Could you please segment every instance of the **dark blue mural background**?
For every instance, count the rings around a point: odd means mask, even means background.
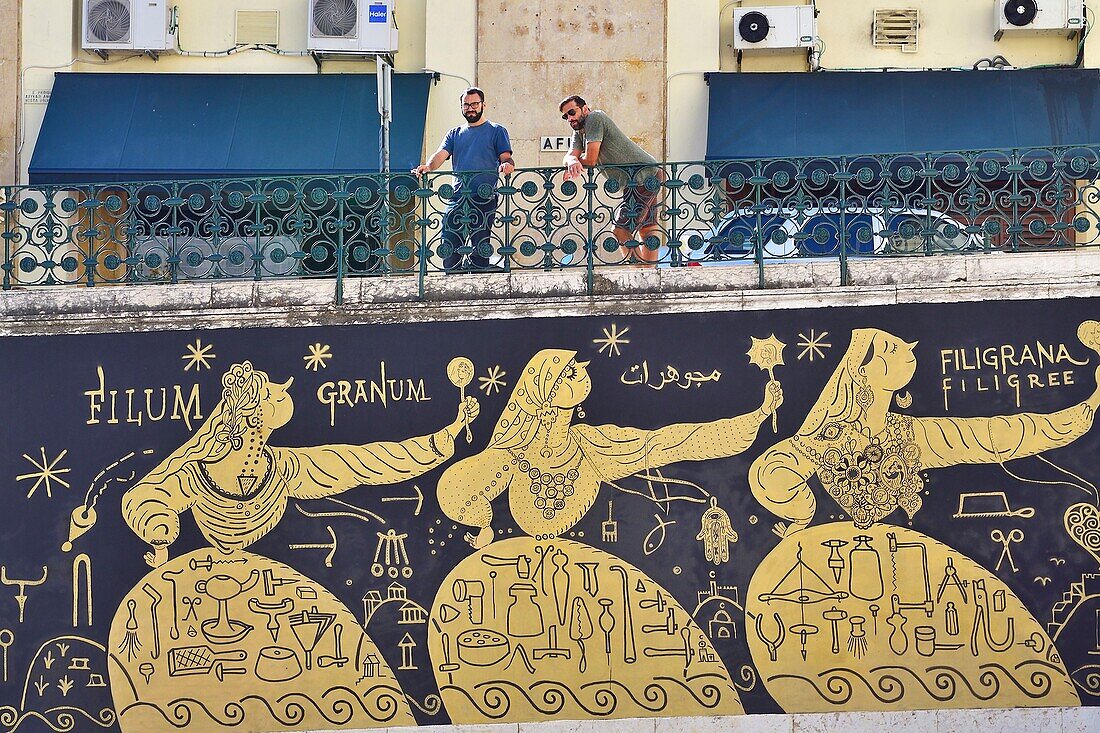
[[[468,356],[476,367],[471,393],[482,403],[471,445],[459,438],[454,461],[483,449],[520,370],[542,348],[576,349],[579,360],[591,359],[592,393],[583,406],[586,423],[653,428],[679,421],[703,422],[746,412],[759,405],[767,375],[747,360],[750,338],[774,335],[786,344],[785,363],[774,371],[785,392],[775,436],[766,422],[755,444],[739,457],[669,466],[665,474],[698,484],[717,496],[739,535],[731,562],[716,567],[703,559],[697,504],[671,503],[667,517],[660,506],[605,486],[591,512],[567,535],[597,546],[611,498],[620,534],[613,551],[670,590],[689,611],[712,578],[743,593],[757,564],[777,543],[772,518],[750,495],[746,478],[749,465],[769,444],[795,431],[846,348],[852,328],[877,327],[918,343],[912,405],[905,414],[945,416],[940,349],[1064,343],[1074,359],[1088,366],[1018,367],[1012,373],[1074,370],[1074,385],[1022,390],[1022,407],[1017,407],[1013,390],[950,392],[950,415],[958,417],[1055,410],[1079,402],[1094,391],[1095,356],[1075,336],[1080,321],[1100,315],[1095,299],[618,317],[539,318],[426,324],[236,329],[4,338],[0,343],[1,486],[6,487],[0,526],[0,558],[9,578],[37,578],[44,564],[50,569],[47,583],[27,589],[26,619],[20,624],[14,586],[0,587],[0,627],[15,632],[8,654],[8,682],[0,686],[0,705],[19,709],[26,671],[42,642],[72,632],[104,643],[119,600],[148,570],[141,557],[148,548],[124,524],[118,507],[125,484],[112,483],[97,504],[98,522],[68,555],[61,551],[71,512],[101,469],[133,450],[136,454],[118,474],[142,476],[190,435],[184,420],[125,423],[125,389],[144,407],[142,389],[167,387],[199,383],[204,419],[219,400],[221,375],[232,364],[246,360],[278,382],[293,376],[294,417],[271,437],[273,446],[300,446],[398,439],[433,432],[453,419],[459,398],[444,369],[451,357]],[[923,507],[909,526],[944,541],[992,571],[1003,548],[988,537],[992,527],[1025,529],[1025,539],[1011,548],[1019,573],[1004,565],[998,573],[1042,624],[1050,621],[1052,608],[1083,574],[1098,572],[1096,560],[1070,539],[1061,521],[1067,506],[1088,499],[1100,474],[1096,461],[1099,430],[1046,457],[1082,481],[1034,458],[1012,463],[1013,473],[1055,485],[1023,484],[996,465],[960,466],[928,473]],[[276,528],[249,549],[293,566],[326,586],[362,619],[362,596],[370,589],[384,590],[391,580],[370,575],[379,526],[346,518],[310,519],[291,509]],[[438,469],[407,485],[356,488],[339,498],[385,516],[389,526],[405,533],[413,577],[403,580],[409,596],[428,608],[443,577],[471,550],[434,500]],[[337,407],[334,427],[316,392],[323,382],[378,378],[381,360],[391,378],[423,380],[430,402],[398,401]],[[680,370],[721,371],[721,379],[687,390],[623,385],[619,377],[644,358],[654,372],[670,364]],[[1004,491],[1013,506],[1035,506],[1034,519],[953,519],[960,492]],[[1057,642],[1068,670],[1093,662],[1100,638],[1091,612],[1079,615]],[[94,624],[72,629],[72,556],[81,551],[92,558]],[[394,670],[401,658],[397,643],[410,627],[396,626],[391,606],[372,621],[368,631]],[[41,486],[27,499],[33,479],[15,479],[36,469],[22,454],[37,460],[43,447],[48,460],[67,450],[57,465],[69,489],[52,482],[52,499]],[[87,391],[98,387],[97,367],[104,368],[107,389],[118,389],[120,423],[107,425],[108,406],[90,426]],[[422,700],[437,690],[419,625],[420,670],[396,673],[407,695]],[[742,616],[735,614],[738,638],[714,642],[731,672],[750,664]],[[288,544],[327,542],[326,523],[340,536],[333,569],[323,567],[323,551],[290,551]],[[197,339],[213,347],[212,369],[185,370],[187,347]],[[173,556],[207,545],[187,513],[179,540],[169,549]],[[747,712],[780,712],[760,683],[741,697]],[[661,547],[646,556],[642,543],[656,524],[654,514],[674,521]],[[504,369],[506,388],[489,396],[476,385],[493,365]],[[497,537],[517,533],[503,494],[495,503]],[[331,346],[332,358],[317,372],[304,368],[311,344]],[[611,357],[598,341],[613,323],[628,341]],[[798,341],[812,329],[829,345],[811,361]],[[819,490],[816,523],[841,516],[841,509]],[[424,491],[423,511],[414,518],[414,502],[381,502],[382,497],[413,496],[412,483]],[[433,718],[417,713],[421,723],[446,723],[446,710]],[[331,510],[326,502],[303,502],[312,511]],[[1079,691],[1085,704],[1100,704],[1100,698]],[[910,524],[899,510],[886,521]]]

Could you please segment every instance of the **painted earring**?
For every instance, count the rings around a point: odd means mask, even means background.
[[[870,408],[874,401],[874,394],[865,380],[860,386],[856,395],[856,402],[865,411]]]

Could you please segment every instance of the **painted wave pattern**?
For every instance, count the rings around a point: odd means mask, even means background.
[[[776,675],[768,678],[769,682],[787,679],[806,682],[825,702],[840,706],[851,700],[859,684],[881,703],[888,704],[899,702],[909,694],[924,694],[940,702],[966,702],[967,695],[978,701],[988,701],[997,696],[1006,682],[1028,698],[1038,700],[1050,693],[1054,679],[1064,676],[1059,666],[1040,660],[1028,660],[1018,664],[1011,670],[999,664],[991,663],[980,665],[977,679],[971,680],[956,668],[948,666],[933,666],[926,669],[923,676],[913,669],[896,666],[879,666],[870,670],[870,678],[855,670],[839,667],[826,670],[817,675],[818,680],[798,675]],[[907,682],[916,683],[916,687],[907,687]]]
[[[541,715],[552,716],[561,712],[570,701],[592,717],[612,716],[621,705],[631,703],[646,711],[656,714],[665,710],[669,701],[669,689],[686,692],[700,705],[707,709],[715,709],[730,695],[737,696],[723,676],[715,672],[688,677],[685,681],[672,677],[658,677],[644,687],[638,696],[627,686],[615,679],[584,684],[578,691],[567,683],[551,680],[540,680],[526,687],[508,680],[494,680],[477,685],[474,692],[454,685],[445,685],[441,691],[459,693],[485,717],[501,720],[511,712],[514,703],[523,704]],[[697,680],[703,680],[701,685],[692,686]]]
[[[52,708],[41,712],[32,710],[21,712],[11,706],[1,706],[0,711],[0,726],[4,726],[5,733],[15,733],[23,723],[29,720],[38,720],[57,733],[66,733],[75,729],[77,723],[86,721],[105,729],[113,726],[117,720],[115,713],[111,708],[103,708],[96,714],[77,707],[64,707]]]
[[[338,686],[325,691],[319,701],[302,693],[288,693],[272,701],[258,695],[245,696],[238,702],[229,702],[219,713],[206,706],[202,701],[192,698],[179,698],[163,706],[141,701],[133,703],[120,711],[120,718],[133,709],[152,708],[175,728],[182,729],[203,718],[223,727],[239,727],[244,725],[248,718],[249,703],[258,703],[270,718],[285,726],[299,726],[325,722],[332,725],[345,725],[358,718],[361,712],[380,725],[390,723],[403,707],[404,695],[399,688],[380,684],[363,695],[348,687]]]

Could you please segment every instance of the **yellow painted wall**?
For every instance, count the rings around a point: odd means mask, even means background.
[[[477,68],[477,0],[426,0],[425,25],[426,29],[425,62],[428,68],[441,72],[441,77],[431,94],[425,128],[425,155],[429,156],[438,146],[447,130],[461,122],[458,98],[463,89],[476,84]],[[494,110],[489,113],[492,119],[495,114]]]
[[[819,37],[824,41],[823,68],[919,68],[970,67],[980,59],[1002,54],[1015,66],[1072,63],[1077,53],[1077,39],[1059,35],[1007,34],[999,41],[994,40],[997,13],[1003,3],[998,0],[903,0],[897,3],[878,0],[817,0]],[[914,53],[873,47],[871,36],[874,9],[887,8],[916,8],[920,11],[919,49]],[[749,0],[723,3],[721,18],[721,70],[737,70],[736,54],[733,48],[733,12],[737,7],[791,5],[802,4],[788,0]],[[742,71],[776,71],[807,70],[805,54],[797,52],[744,53]]]
[[[669,4],[667,22],[667,119],[666,158],[672,160],[688,160],[701,159],[705,152],[709,92],[703,73],[718,69],[720,46],[720,33],[722,26],[718,21],[721,0],[678,0]]]
[[[0,185],[13,184],[15,176],[15,163],[14,154],[17,131],[17,115],[19,52],[19,0],[0,0]]]
[[[824,49],[820,62],[824,69],[857,68],[970,68],[980,59],[1002,54],[1015,67],[1074,63],[1080,40],[1059,35],[1022,34],[993,39],[999,0],[903,0],[897,3],[880,0],[817,0],[818,30]],[[751,71],[810,71],[806,51],[745,52],[739,68],[733,45],[733,12],[738,7],[796,5],[795,0],[673,0],[668,3],[668,75],[690,70]],[[701,74],[683,75],[668,80],[669,117],[667,149],[670,160],[693,160],[705,155],[707,94]],[[882,7],[917,8],[920,12],[919,42],[916,54],[873,47],[871,32],[874,9]],[[1093,34],[1086,40],[1084,66],[1100,66],[1100,34]],[[1090,0],[1097,10],[1100,2]]]
[[[206,58],[165,53],[156,61],[146,57],[112,53],[107,63],[80,48],[81,0],[35,0],[22,4],[23,67],[24,89],[51,89],[54,72],[58,71],[163,73],[170,72],[210,73],[316,73],[316,65],[309,56],[281,56],[263,51],[249,50],[226,57]],[[223,51],[234,46],[235,11],[258,9],[279,11],[279,48],[288,52],[304,52],[306,47],[308,15],[308,0],[175,0],[179,11],[179,39],[184,51]],[[396,15],[400,30],[399,49],[394,61],[398,72],[421,71],[426,65],[425,41],[426,7],[432,5],[437,28],[439,17],[453,17],[457,13],[444,6],[463,4],[426,0],[397,0]],[[24,121],[18,163],[19,181],[27,182],[27,168],[45,109],[44,105],[22,105]],[[325,61],[324,73],[374,73],[374,64],[357,61],[339,62]],[[445,54],[442,59],[448,66],[454,61]],[[429,106],[437,96],[433,91],[429,99]],[[472,5],[475,0],[461,0]]]
[[[396,59],[398,72],[430,68],[446,74],[431,91],[425,135],[426,153],[433,151],[446,130],[461,121],[454,100],[468,82],[493,85],[496,105],[491,114],[531,139],[558,131],[551,121],[533,120],[556,100],[545,100],[552,85],[511,89],[492,79],[478,80],[479,60],[487,70],[494,47],[496,57],[529,61],[540,66],[542,78],[561,80],[587,43],[560,54],[547,54],[537,48],[525,54],[522,29],[539,29],[538,17],[569,5],[546,0],[507,4],[514,28],[488,36],[486,28],[502,13],[498,2],[482,0],[399,0],[397,14],[401,32],[401,49]],[[820,61],[825,68],[969,68],[978,60],[1000,54],[1017,66],[1072,63],[1077,54],[1078,40],[1056,35],[1019,35],[993,41],[996,0],[911,0],[893,5],[919,8],[921,15],[919,49],[915,54],[872,47],[871,20],[880,0],[818,0],[818,30],[825,49]],[[653,59],[647,62],[649,83],[664,84],[665,94],[650,94],[643,106],[657,106],[662,120],[648,118],[653,110],[615,110],[623,119],[645,117],[646,144],[670,160],[700,159],[705,151],[708,93],[702,72],[739,70],[732,46],[734,9],[742,4],[736,0],[667,0],[664,44]],[[165,56],[156,62],[146,58],[123,59],[116,54],[107,65],[79,48],[80,0],[38,0],[22,5],[22,24],[24,89],[50,89],[54,67],[84,71],[315,73],[310,58],[281,57],[255,50],[217,59]],[[178,0],[183,45],[188,50],[223,50],[232,44],[235,9],[279,9],[281,48],[292,52],[304,49],[307,17],[306,0]],[[809,71],[805,51],[744,54],[742,71]],[[20,102],[23,119],[18,179],[26,181],[26,169],[45,107]],[[624,96],[618,77],[595,74],[583,78],[588,97],[607,100]],[[1100,34],[1085,42],[1085,66],[1100,66]],[[372,64],[327,62],[325,72],[373,72]],[[747,0],[744,5],[783,5],[791,1]],[[520,164],[536,164],[529,151]],[[621,10],[619,22],[627,22],[629,13]]]
[[[827,43],[822,62],[824,68],[893,66],[911,68],[936,67],[970,67],[981,58],[1002,55],[1016,67],[1044,64],[1070,64],[1076,56],[1078,41],[1076,36],[1029,34],[1007,34],[999,41],[994,40],[995,21],[1004,0],[913,0],[885,4],[880,0],[819,0],[819,34]],[[874,9],[883,7],[911,7],[920,9],[919,45],[917,53],[905,53],[897,50],[876,48],[872,45],[870,32]]]

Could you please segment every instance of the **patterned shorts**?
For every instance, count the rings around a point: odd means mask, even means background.
[[[643,184],[628,185],[624,190],[622,201],[616,209],[613,222],[614,226],[633,232],[656,223],[657,219],[657,207],[662,189],[652,191]]]

